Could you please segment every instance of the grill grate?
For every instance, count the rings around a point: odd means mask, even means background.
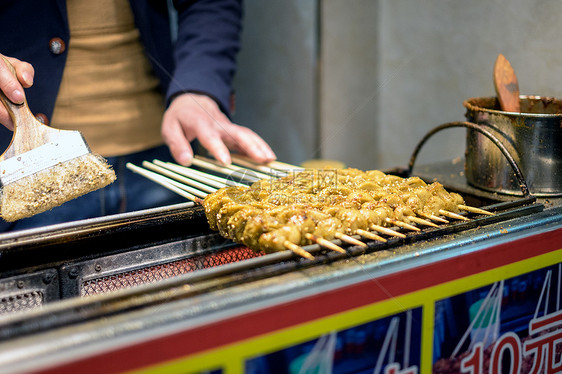
[[[264,253],[257,253],[246,247],[242,246],[223,250],[219,252],[212,253],[161,264],[148,266],[143,268],[123,272],[85,281],[81,283],[80,295],[84,297],[133,287],[148,283],[152,283],[171,278],[194,271],[236,262],[255,257],[262,256]]]
[[[0,297],[0,315],[16,312],[20,312],[36,308],[42,306],[44,301],[44,296],[43,292],[39,291],[32,291],[24,293],[15,295]]]

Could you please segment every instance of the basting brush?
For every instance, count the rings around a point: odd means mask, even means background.
[[[75,198],[108,185],[116,179],[115,173],[101,156],[91,152],[80,131],[59,130],[40,123],[31,112],[25,100],[23,104],[14,104],[0,91],[0,99],[6,108],[14,124],[14,131],[11,143],[0,157],[0,216],[5,220],[11,222],[49,210]],[[4,60],[15,77],[16,71],[5,58]]]

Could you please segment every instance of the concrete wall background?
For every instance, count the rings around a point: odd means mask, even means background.
[[[562,1],[556,0],[299,0],[270,1],[246,0],[246,17],[239,71],[236,80],[239,106],[234,120],[254,128],[270,142],[281,160],[296,163],[315,157],[338,159],[350,166],[362,168],[383,168],[406,164],[415,145],[430,129],[442,123],[464,119],[463,101],[469,97],[494,95],[492,71],[497,54],[501,52],[509,59],[518,75],[521,93],[562,97],[562,31],[558,23],[562,10]],[[462,156],[464,151],[464,130],[450,129],[435,136],[421,152],[419,162],[439,161]]]
[[[255,130],[271,145],[280,160],[292,163],[299,163],[312,157],[316,142],[315,138],[317,121],[316,110],[317,93],[316,46],[317,39],[316,24],[316,2],[311,0],[264,1],[256,0],[246,0],[245,5],[245,18],[242,39],[242,49],[239,56],[239,67],[234,84],[236,95],[236,113],[233,120]]]
[[[372,169],[377,156],[376,142],[379,136],[377,116],[379,112],[378,65],[379,61],[378,16],[379,1],[375,0],[325,0],[320,3],[321,26],[320,31],[320,64],[321,68],[319,101],[320,111],[320,142],[321,157],[343,161],[346,165],[367,169]]]

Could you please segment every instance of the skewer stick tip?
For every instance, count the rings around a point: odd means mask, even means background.
[[[359,235],[368,239],[369,239],[381,242],[386,242],[388,241],[384,238],[371,232],[365,230],[359,229],[357,229],[356,232]]]
[[[440,209],[438,213],[442,215],[451,218],[465,221],[469,221],[471,220],[461,215],[449,211],[443,210],[445,209]]]
[[[467,211],[473,213],[482,214],[492,216],[496,214],[483,209],[482,209],[474,207],[461,204],[459,204],[458,207],[459,209]]]
[[[323,238],[321,238],[309,233],[306,233],[305,236],[308,239],[320,245],[321,246],[334,251],[342,253],[347,253],[344,249],[337,245]]]
[[[408,216],[407,218],[411,221],[419,224],[431,227],[440,227],[434,223],[424,219],[414,216]]]
[[[394,219],[387,218],[386,221],[387,222],[396,226],[400,227],[413,231],[420,231],[420,229],[419,228],[404,222]]]
[[[369,246],[365,243],[348,235],[339,232],[335,232],[335,237],[340,240],[349,244],[363,247],[367,247]]]
[[[287,240],[283,243],[284,247],[290,250],[294,253],[302,257],[310,260],[314,260],[315,259],[313,255],[308,252],[301,247]]]
[[[406,235],[402,233],[398,232],[388,228],[373,224],[373,225],[370,226],[370,228],[378,232],[395,237],[406,238]]]
[[[417,213],[419,216],[427,218],[433,221],[442,223],[447,224],[449,223],[449,221],[443,218],[432,214],[419,212],[420,213]]]

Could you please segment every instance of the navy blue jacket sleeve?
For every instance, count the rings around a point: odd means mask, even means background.
[[[177,38],[174,50],[174,63],[175,67],[167,91],[168,98],[182,92],[198,92],[206,94],[215,99],[223,111],[229,115],[231,85],[236,67],[236,56],[240,48],[240,37],[242,18],[242,0],[176,0],[174,4],[177,10],[178,20]]]

